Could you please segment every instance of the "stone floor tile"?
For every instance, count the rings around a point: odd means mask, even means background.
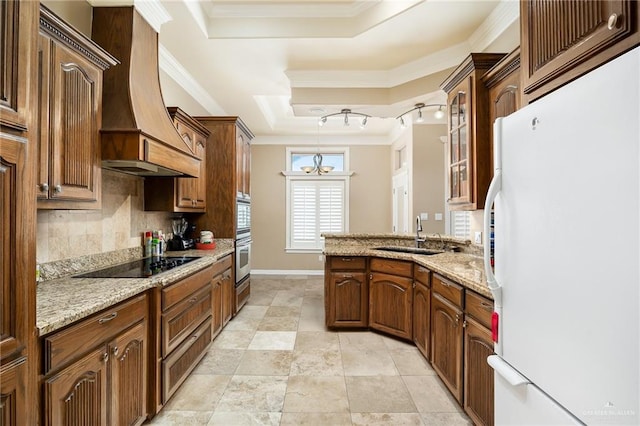
[[[176,410],[199,411],[214,411],[217,404],[231,379],[231,376],[213,375],[190,375],[178,390],[171,398],[165,406],[165,409],[169,411]]]
[[[243,355],[235,373],[237,375],[266,376],[273,375],[281,376],[285,376],[289,375],[293,356],[291,351],[261,350],[246,350]]]
[[[290,376],[287,388],[283,412],[349,412],[349,408],[344,377],[326,376]]]
[[[265,316],[260,322],[257,327],[257,330],[262,331],[297,331],[299,321],[298,317],[285,316],[277,317]]]
[[[418,411],[402,379],[398,376],[391,376],[353,377],[345,376],[349,401],[349,406],[352,413],[417,413]]]
[[[437,376],[401,376],[406,385],[420,413],[443,412],[457,412],[461,410],[457,403]]]
[[[299,351],[297,350],[293,352],[293,360],[291,364],[291,375],[310,376],[344,376],[344,370],[342,364],[341,352],[337,350],[307,350]]]
[[[212,416],[207,426],[279,426],[282,413],[278,412],[220,412],[216,411]]]
[[[241,358],[245,351],[238,349],[218,349],[212,347],[194,370],[192,374],[234,375]]]
[[[346,349],[342,348],[342,359],[345,376],[396,376],[399,374],[392,357],[387,350],[361,349]]]
[[[144,424],[147,425],[159,425],[174,426],[178,425],[183,426],[206,426],[213,414],[212,412],[200,411],[191,411],[185,410],[175,411],[164,409],[159,413],[150,421]]]
[[[287,376],[243,376],[235,375],[230,381],[216,408],[216,412],[281,412],[287,387]]]
[[[420,352],[415,348],[403,349],[393,349],[389,351],[390,354],[400,375],[409,375],[413,376],[426,375],[436,375],[436,373]]]
[[[339,350],[340,346],[337,333],[324,331],[298,331],[295,346],[295,350]]]
[[[422,416],[425,426],[469,426],[473,425],[473,424],[466,415],[459,412],[447,413],[432,413],[423,413]]]
[[[286,412],[282,414],[280,426],[351,426],[352,424],[349,413],[326,413],[306,412],[302,413]]]
[[[419,426],[424,425],[421,415],[418,413],[352,413],[351,416],[353,426],[373,426],[378,425],[383,426],[387,426],[391,425],[396,426]]]
[[[212,347],[218,349],[247,349],[256,333],[255,331],[242,331],[244,330],[236,331],[223,329],[213,342]]]
[[[296,335],[296,331],[257,331],[249,344],[247,349],[254,350],[293,350],[295,343]]]

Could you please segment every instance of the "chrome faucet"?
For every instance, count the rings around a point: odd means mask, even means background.
[[[419,248],[421,242],[422,242],[426,241],[426,237],[421,237],[419,232],[423,231],[420,215],[416,216],[416,229],[415,244],[416,248]]]

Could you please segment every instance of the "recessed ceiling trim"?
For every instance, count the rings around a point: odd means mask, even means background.
[[[289,146],[294,145],[309,145],[310,141],[321,146],[332,145],[345,145],[345,135],[321,135],[318,143],[316,134],[313,135],[279,135],[275,136],[265,135],[256,135],[251,142],[252,145],[285,145]],[[348,141],[348,145],[390,145],[392,140],[387,136],[376,136],[354,135],[350,135]]]
[[[133,6],[154,30],[159,33],[160,31],[161,25],[172,20],[172,17],[161,3],[161,0],[86,0],[93,7],[106,7]]]
[[[519,3],[515,1],[503,0],[498,5],[469,38],[468,41],[471,47],[471,52],[478,52],[483,51],[513,23],[519,19]]]
[[[298,1],[288,2],[284,1],[276,2],[263,2],[263,4],[259,4],[255,2],[210,2],[210,7],[206,8],[207,15],[211,18],[294,18],[317,17],[339,18],[344,17],[354,17],[362,13],[368,9],[376,6],[382,0],[368,0],[364,1],[333,1],[329,2],[309,1]]]

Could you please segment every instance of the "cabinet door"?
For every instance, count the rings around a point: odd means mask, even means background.
[[[431,303],[431,361],[434,369],[459,403],[462,403],[462,380],[463,342],[462,311],[449,302],[434,291]]]
[[[197,134],[195,136],[195,147],[196,155],[200,157],[200,173],[194,184],[194,207],[198,209],[204,210],[206,206],[206,175],[207,171],[206,166],[206,155],[205,148],[206,138],[205,138]]]
[[[369,278],[369,326],[374,329],[386,332],[401,338],[412,339],[412,279],[381,273],[371,273]]]
[[[24,424],[24,420],[20,416],[24,414],[20,411],[23,409],[21,405],[24,400],[24,389],[23,378],[26,373],[26,358],[20,358],[9,365],[3,367],[0,371],[0,425],[13,426],[20,424]]]
[[[36,22],[33,17],[34,10],[30,2],[22,2],[15,0],[5,0],[0,3],[0,53],[0,113],[0,123],[20,131],[27,130],[28,111],[29,107],[28,94],[29,75],[28,68],[30,61],[30,46],[33,30],[32,24]]]
[[[430,315],[431,303],[430,289],[425,285],[417,281],[414,282],[413,297],[413,341],[425,358],[429,359]]]
[[[473,174],[471,169],[473,162],[471,155],[472,134],[469,129],[473,129],[471,101],[472,80],[470,76],[457,86],[449,95],[449,154],[449,203],[452,207],[458,204],[469,204],[472,200],[472,179]]]
[[[98,201],[100,178],[99,126],[99,91],[101,87],[102,72],[83,58],[64,47],[54,43],[51,64],[51,85],[52,107],[50,112],[51,144],[51,154],[49,192],[49,198],[77,201]]]
[[[234,313],[234,284],[232,277],[231,270],[226,270],[222,275],[221,285],[222,293],[222,321],[223,327],[229,322],[232,317]]]
[[[629,0],[593,0],[589,1],[577,0],[539,0],[533,1],[521,0],[522,65],[524,84],[524,93],[528,95],[528,100],[533,100],[583,74],[638,44],[640,37],[638,22],[639,11],[637,1]]]
[[[250,140],[240,129],[236,128],[237,135],[236,140],[236,171],[237,193],[237,198],[250,199]]]
[[[365,272],[331,272],[328,278],[329,303],[326,307],[326,325],[329,327],[366,327],[368,322],[368,316],[367,309],[368,305],[367,292],[366,276]]]
[[[109,357],[106,347],[100,347],[60,372],[46,380],[44,384],[45,399],[45,424],[50,426],[69,425],[107,425],[107,364]]]
[[[494,372],[487,362],[487,357],[494,353],[491,331],[480,324],[471,317],[467,316],[464,323],[465,327],[464,338],[464,409],[476,425],[494,425]]]
[[[110,394],[112,398],[110,408],[111,415],[110,423],[114,425],[140,425],[146,420],[147,414],[146,400],[147,392],[147,350],[146,327],[144,322],[135,326],[111,342],[108,349],[111,357],[111,385]]]
[[[222,291],[222,287],[223,275],[219,274],[213,278],[212,283],[212,333],[214,338],[219,334],[222,329],[223,318],[222,313],[223,306]]]

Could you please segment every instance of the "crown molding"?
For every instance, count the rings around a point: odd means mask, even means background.
[[[519,2],[514,0],[502,0],[480,26],[474,32],[469,38],[468,42],[470,46],[470,52],[482,52],[508,28],[513,23],[519,19]]]
[[[159,67],[167,74],[191,96],[195,100],[207,110],[210,115],[227,115],[223,108],[208,94],[207,90],[198,83],[193,77],[163,45],[159,43]]]

